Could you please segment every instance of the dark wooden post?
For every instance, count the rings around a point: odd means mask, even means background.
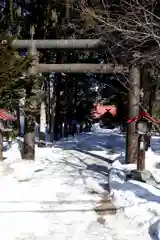
[[[139,171],[143,171],[145,168],[145,135],[139,135],[138,138],[138,153],[137,166],[137,170]]]
[[[37,50],[33,44],[29,50],[29,53],[33,58],[31,67],[28,70],[28,80],[26,86],[26,92],[25,107],[25,111],[24,138],[23,150],[22,154],[22,158],[28,160],[35,160],[35,116],[33,116],[33,111],[31,110],[31,106],[35,106],[33,107],[35,108],[36,103],[32,103],[31,97],[33,89],[34,79],[36,77],[35,66],[37,64],[38,60],[37,54]],[[32,25],[31,27],[31,39],[33,39],[34,32],[34,28]]]
[[[128,118],[131,119],[135,117],[139,114],[139,110],[140,94],[140,67],[135,65],[133,65],[130,67],[129,76],[130,88],[129,93],[128,108],[129,106],[128,113]],[[132,123],[127,125],[126,147],[126,163],[133,163],[137,161],[138,153],[138,135],[136,132],[136,123],[134,122]]]
[[[141,96],[141,103],[146,112],[152,115],[153,102],[155,97],[155,93],[156,87],[155,89],[155,84],[151,75],[151,66],[146,64],[142,70],[141,87],[143,91],[143,96]],[[148,122],[148,129],[147,133],[145,137],[145,149],[147,150],[150,145],[151,131],[152,127],[152,123],[150,122]]]
[[[1,129],[0,130],[0,161],[3,161],[3,133]]]
[[[3,135],[5,128],[4,130],[4,126],[1,120],[0,123],[0,161],[3,161]]]

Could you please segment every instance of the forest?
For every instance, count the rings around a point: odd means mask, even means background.
[[[159,77],[160,37],[160,4],[158,0],[63,0],[31,0],[7,0],[0,2],[0,33],[1,39],[0,50],[0,109],[6,109],[16,117],[16,121],[12,121],[12,131],[8,133],[15,137],[20,136],[20,117],[24,116],[24,142],[22,159],[35,159],[35,122],[40,124],[40,135],[41,145],[45,145],[44,140],[44,132],[47,124],[51,142],[58,140],[62,135],[62,127],[64,136],[72,133],[73,121],[80,125],[80,131],[87,131],[92,123],[101,119],[94,119],[93,113],[96,104],[117,106],[117,116],[109,116],[116,126],[121,126],[126,133],[127,144],[133,146],[128,162],[133,162],[137,146],[137,135],[135,131],[135,124],[127,125],[127,120],[137,116],[143,110],[155,119],[159,118],[160,111],[158,99],[159,93]],[[68,40],[76,39],[80,41],[86,39],[90,45],[92,40],[99,39],[99,44],[93,48],[84,46],[79,49],[73,46],[69,48],[37,48],[35,53],[30,49],[22,46],[21,48],[16,47],[16,40],[57,40],[57,46],[59,40]],[[34,74],[29,73],[36,61],[39,61],[39,72]],[[153,123],[148,125],[148,133],[154,128],[159,131],[159,124]]]

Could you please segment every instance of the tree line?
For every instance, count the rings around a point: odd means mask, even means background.
[[[79,39],[84,38],[101,38],[105,43],[106,48],[90,51],[87,50],[82,52],[68,50],[64,52],[50,49],[44,49],[39,51],[39,57],[40,63],[105,63],[122,64],[131,68],[136,68],[140,73],[140,89],[145,93],[142,100],[140,98],[137,104],[152,114],[152,107],[155,93],[158,87],[159,64],[159,28],[160,12],[159,2],[155,0],[139,1],[129,1],[125,0],[105,1],[96,0],[86,1],[72,1],[68,0],[64,1],[36,1],[25,0],[21,1],[7,0],[0,5],[1,40],[6,39],[9,41],[16,38],[21,39],[44,39],[75,38]],[[34,77],[28,76],[28,69],[32,60],[32,56],[28,55],[26,49],[13,50],[9,44],[5,45],[2,40],[1,47],[1,53],[0,64],[1,68],[0,105],[3,108],[7,108],[16,113],[18,119],[15,128],[20,130],[20,112],[23,112],[25,119],[24,146],[23,153],[23,158],[28,159],[34,159],[35,154],[33,137],[35,128],[35,121],[48,123],[51,136],[51,141],[56,140],[60,137],[62,124],[67,128],[72,125],[72,120],[75,120],[82,125],[92,121],[92,113],[93,105],[97,100],[97,93],[93,86],[97,85],[101,86],[100,91],[100,99],[109,104],[113,103],[116,104],[119,111],[120,121],[125,118],[122,113],[124,108],[130,109],[134,110],[133,103],[128,102],[128,93],[132,91],[130,88],[130,82],[132,78],[128,73],[116,74],[107,74],[103,75],[90,73],[86,74],[70,73],[43,73]],[[44,124],[40,124],[41,140],[44,140]],[[25,99],[21,105],[21,99]],[[132,111],[130,115],[136,114]]]

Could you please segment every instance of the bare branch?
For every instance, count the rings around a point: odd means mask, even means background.
[[[121,4],[116,6],[115,10],[112,8],[105,9],[105,11],[94,9],[88,8],[84,8],[83,11],[87,14],[92,16],[102,28],[101,34],[106,40],[110,48],[115,56],[122,54],[122,59],[124,55],[127,61],[133,60],[134,52],[140,52],[140,58],[136,59],[143,62],[148,61],[155,62],[159,59],[160,51],[160,19],[155,12],[156,4],[158,4],[158,0],[145,0],[147,1],[139,0],[134,0],[130,1],[126,0],[121,0]],[[153,51],[157,54],[154,57]]]

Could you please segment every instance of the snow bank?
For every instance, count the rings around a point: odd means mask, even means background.
[[[122,143],[123,136],[118,133],[118,129],[111,130],[99,128],[97,123],[92,128],[92,133],[83,133],[74,138],[64,139],[58,142],[53,147],[39,148],[36,145],[36,161],[20,161],[19,145],[18,141],[12,143],[9,149],[4,153],[6,158],[5,163],[14,170],[6,176],[1,176],[0,183],[1,192],[0,197],[0,215],[1,229],[0,236],[2,240],[25,239],[37,239],[40,237],[46,239],[83,239],[87,240],[92,239],[104,240],[105,239],[126,240],[131,239],[146,240],[150,240],[153,235],[160,239],[160,191],[152,186],[132,180],[126,181],[124,171],[129,171],[136,168],[135,164],[128,165],[122,164],[121,155],[125,153],[121,145],[117,153],[117,144]],[[98,215],[92,210],[101,199],[101,195],[106,194],[107,190],[103,188],[108,178],[106,172],[107,168],[111,169],[110,182],[110,188],[113,204],[119,209],[116,214],[111,216],[105,213],[103,217],[107,220],[102,227],[97,221]],[[160,157],[153,152],[150,148],[146,154],[146,169],[150,170],[158,180],[159,174],[158,166],[160,162]],[[95,196],[92,192],[92,189],[96,192]],[[79,151],[75,150],[78,145]]]
[[[100,128],[100,127],[99,123],[95,123],[97,124],[93,124],[91,130],[93,132],[98,134],[102,133],[100,134],[107,134],[116,133],[120,133],[120,132],[119,128],[110,129],[104,128]]]
[[[127,165],[127,164],[123,165],[117,160],[112,164],[110,176],[109,180],[110,182],[110,189],[114,204],[118,208],[123,208],[124,213],[127,218],[131,219],[140,225],[144,226],[145,224],[148,225],[150,235],[156,239],[160,240],[160,217],[159,219],[160,213],[160,190],[155,188],[152,186],[141,182],[130,180],[126,182],[125,179],[125,172],[136,169],[136,165],[134,164]],[[160,161],[160,157],[154,153],[150,148],[146,154],[146,169],[150,171],[158,182],[160,179],[160,173],[158,168],[157,170],[157,165]]]
[[[154,219],[153,223],[151,224],[149,228],[149,232],[152,237],[156,238],[156,240],[160,240],[160,218],[157,220]]]

